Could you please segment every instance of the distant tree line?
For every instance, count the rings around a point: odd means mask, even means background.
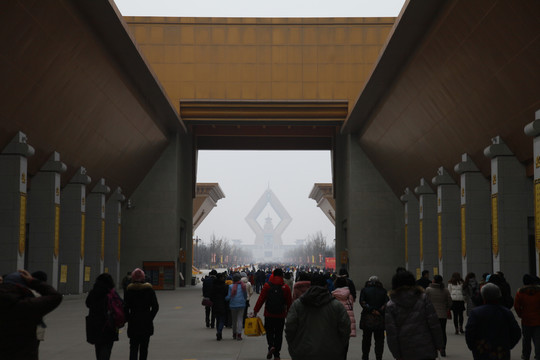
[[[251,251],[248,251],[239,246],[236,246],[230,243],[230,241],[223,237],[217,238],[214,233],[208,242],[197,240],[194,244],[194,257],[193,262],[196,267],[204,267],[208,268],[213,267],[227,267],[251,263],[253,256]]]
[[[326,237],[319,231],[314,234],[309,235],[305,243],[298,247],[287,252],[284,257],[286,262],[301,265],[314,265],[324,267],[326,257],[335,257],[335,246],[329,246],[326,241]]]

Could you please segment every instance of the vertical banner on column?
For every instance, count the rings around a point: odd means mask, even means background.
[[[461,243],[462,257],[465,258],[467,253],[466,250],[466,209],[465,205],[461,205]]]
[[[105,248],[105,221],[103,218],[101,221],[101,246],[100,257],[102,261],[104,260]]]
[[[118,248],[117,255],[117,259],[120,263],[121,253],[121,224],[119,224],[118,227],[118,240],[117,244]]]
[[[540,179],[536,179],[534,188],[535,202],[535,241],[536,245],[537,259],[540,258]],[[537,274],[540,274],[540,262],[537,260],[538,266]]]
[[[24,193],[20,193],[20,207],[19,230],[19,256],[23,256],[25,252],[26,234],[26,215],[27,195]]]
[[[438,239],[438,258],[440,262],[442,259],[442,214],[440,213],[438,213],[437,217],[437,221]]]
[[[60,205],[56,204],[55,207],[55,211],[54,232],[54,257],[57,258],[59,254],[59,241],[60,235],[59,237],[60,227]]]
[[[81,245],[80,254],[81,259],[84,259],[84,255],[85,239],[85,214],[83,211],[81,214],[81,242],[80,247]]]
[[[422,218],[419,222],[419,233],[420,259],[421,263],[423,260],[423,221]]]
[[[492,195],[492,251],[494,256],[497,257],[499,254],[498,228],[498,207],[497,194],[493,194],[495,195]]]
[[[405,224],[405,262],[408,263],[408,226],[409,225]]]

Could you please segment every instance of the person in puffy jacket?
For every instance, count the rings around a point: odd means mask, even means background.
[[[363,310],[361,316],[360,328],[363,330],[362,349],[362,360],[368,360],[373,336],[375,343],[375,354],[377,360],[381,360],[384,349],[384,321],[386,305],[389,299],[386,291],[377,276],[371,276],[366,283],[366,285],[361,291],[359,300]],[[371,316],[381,317],[381,323],[378,327],[374,327],[366,321],[366,317]]]
[[[535,354],[540,355],[540,284],[538,284],[538,279],[526,273],[523,277],[524,286],[517,291],[514,302],[514,308],[517,314],[521,319],[523,339],[522,344],[522,359],[529,360],[531,353],[531,339],[535,349]]]
[[[434,307],[438,317],[440,323],[443,336],[444,346],[441,350],[441,356],[446,357],[446,343],[447,345],[446,327],[448,315],[448,312],[451,308],[453,303],[451,297],[449,290],[444,286],[442,276],[436,274],[433,281],[427,289],[425,290],[427,299],[430,300]]]
[[[286,319],[285,335],[287,340],[289,353],[293,360],[332,359],[341,360],[346,359],[351,329],[350,318],[344,306],[329,293],[324,277],[319,274],[313,274],[311,282],[311,287],[296,301],[292,305]]]
[[[484,300],[485,304],[477,307],[473,309],[466,325],[466,331],[465,335],[467,347],[472,351],[474,360],[510,360],[510,351],[519,341],[521,337],[521,332],[518,324],[510,310],[501,305],[502,298],[500,290],[496,284],[488,283],[481,288],[481,294]]]
[[[127,334],[130,340],[130,360],[146,360],[148,355],[148,348],[150,337],[154,332],[153,320],[159,309],[157,298],[151,284],[145,281],[145,274],[142,269],[137,268],[131,273],[132,283],[128,285],[125,293],[124,304],[125,313],[128,324]]]
[[[229,302],[229,306],[231,313],[232,319],[233,339],[242,340],[243,318],[244,310],[246,306],[246,302],[248,297],[246,285],[241,279],[242,278],[239,273],[235,273],[232,279],[233,283],[229,285],[228,293],[225,300]]]
[[[19,272],[9,274],[4,278],[4,282],[0,284],[0,359],[19,360],[37,360],[39,342],[36,336],[37,325],[44,316],[55,309],[62,302],[62,295],[49,285],[36,279],[26,270],[19,270]],[[31,290],[37,291],[41,296],[35,297]]]
[[[294,301],[297,299],[308,290],[311,285],[311,279],[310,274],[305,272],[301,272],[298,277],[298,281],[296,281],[293,287],[292,296],[292,300]]]
[[[341,302],[347,311],[350,319],[351,325],[351,337],[356,337],[356,323],[354,313],[354,299],[347,285],[347,278],[341,277],[336,279],[334,286],[336,290],[332,291],[332,296]]]
[[[385,315],[385,323],[388,347],[396,360],[428,360],[437,358],[438,352],[444,346],[442,333],[439,321],[433,305],[426,297],[423,288],[415,285],[416,280],[413,274],[408,271],[400,271],[393,276],[392,283],[393,288],[390,294],[390,300],[387,304]]]
[[[215,279],[210,298],[213,304],[212,307],[212,312],[215,318],[216,331],[216,335],[217,341],[222,341],[222,331],[224,327],[225,323],[225,319],[228,308],[226,304],[225,299],[228,293],[228,287],[225,283],[225,274],[219,273]]]
[[[463,292],[463,286],[464,282],[459,272],[454,272],[451,278],[448,283],[448,289],[450,293],[453,302],[452,307],[453,318],[455,329],[455,334],[457,335],[464,332],[463,327],[463,314],[465,310],[465,300]]]

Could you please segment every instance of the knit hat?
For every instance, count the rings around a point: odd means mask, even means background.
[[[247,277],[247,274],[244,272],[242,272],[240,273],[241,277]]]
[[[233,282],[237,282],[241,280],[241,275],[239,273],[235,273],[232,278]]]
[[[139,268],[137,268],[131,273],[132,281],[135,282],[144,282],[145,280],[145,275],[144,271]]]
[[[481,294],[485,302],[493,302],[500,298],[502,296],[500,290],[498,286],[492,283],[486,283],[481,289]]]
[[[372,276],[367,280],[370,282],[378,282],[379,280],[377,276],[374,275]]]
[[[273,275],[276,276],[283,277],[283,270],[281,268],[277,268],[273,271]]]
[[[11,273],[4,277],[4,283],[9,284],[19,285],[25,287],[26,287],[26,283],[24,279],[22,277],[20,273],[16,272],[12,273]]]

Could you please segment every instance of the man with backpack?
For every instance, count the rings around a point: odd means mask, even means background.
[[[284,324],[289,309],[292,303],[291,290],[284,282],[282,269],[276,268],[270,277],[268,282],[264,284],[260,295],[254,309],[254,316],[256,316],[264,303],[265,307],[264,313],[265,321],[264,325],[265,327],[268,346],[268,352],[266,358],[271,359],[273,355],[275,360],[280,360],[280,353],[282,345]]]

